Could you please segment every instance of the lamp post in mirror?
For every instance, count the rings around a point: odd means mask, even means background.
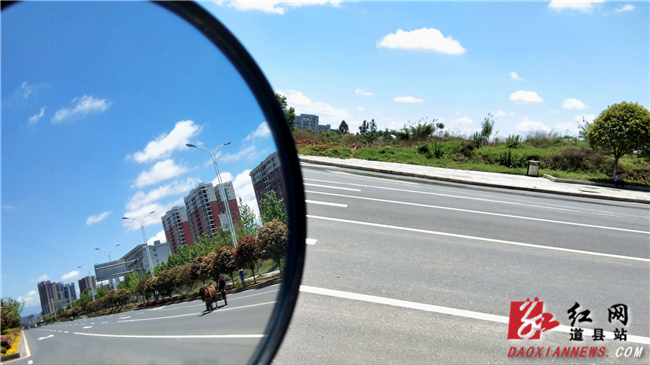
[[[216,153],[218,149],[225,146],[230,144],[232,142],[227,142],[217,147],[212,151],[196,145],[192,144],[186,144],[187,147],[200,149],[209,153],[212,159],[213,164],[217,176],[219,189],[220,199],[223,202],[226,213],[228,219],[229,229],[231,233],[232,242],[235,249],[237,248],[237,241],[234,228],[231,211],[230,210],[229,200],[225,193],[225,190],[221,178],[216,158]]]
[[[145,218],[154,213],[156,211],[151,211],[151,212],[144,216],[138,219],[130,218],[125,216],[121,218],[124,220],[133,220],[137,221],[140,225],[141,231],[143,236],[143,240],[144,244],[150,269],[151,277],[153,280],[155,277],[152,262],[150,253],[149,248],[147,242],[144,226],[143,222]]]

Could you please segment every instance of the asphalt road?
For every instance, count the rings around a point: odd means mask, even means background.
[[[227,307],[222,300],[218,302],[219,308],[212,312],[205,312],[205,304],[199,300],[118,314],[77,320],[70,322],[53,324],[24,331],[30,355],[10,363],[15,364],[221,364],[246,363],[263,335],[276,299],[279,285],[229,295]]]
[[[535,359],[508,358],[509,348],[525,346],[550,347],[600,346],[606,348],[601,358],[556,358],[550,357],[536,358],[537,362],[581,363],[648,362],[650,347],[650,211],[646,205],[448,184],[378,178],[349,173],[342,169],[303,166],[308,204],[308,251],[301,295],[289,331],[275,360],[275,364],[292,363],[498,363],[529,362]],[[507,340],[511,302],[536,298],[544,302],[544,310],[562,325],[542,334],[542,340]],[[629,321],[625,326],[609,319],[609,307],[621,303],[628,306]],[[577,314],[589,309],[591,322],[577,322],[572,326],[568,310],[578,303]],[[641,358],[616,357],[619,347],[644,348]],[[570,341],[572,327],[584,328],[584,342]],[[606,333],[606,341],[593,341],[593,328],[602,328]],[[627,331],[627,341],[613,340],[613,332],[621,327]]]

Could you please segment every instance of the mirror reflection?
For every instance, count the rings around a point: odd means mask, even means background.
[[[3,305],[16,303],[23,321],[3,323],[3,330],[21,325],[31,353],[15,363],[233,363],[246,363],[263,337],[278,293],[288,231],[282,168],[270,128],[250,89],[222,53],[192,27],[162,7],[142,2],[30,3],[15,5],[2,12],[2,160]]]

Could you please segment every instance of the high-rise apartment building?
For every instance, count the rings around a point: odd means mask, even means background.
[[[83,278],[78,280],[79,287],[80,293],[83,293],[86,288],[91,288],[91,290],[95,290],[94,289],[92,289],[97,287],[96,281],[96,277],[94,276],[87,276]]]
[[[217,199],[220,203],[220,213],[225,215],[225,211],[226,205],[229,209],[232,217],[233,223],[236,227],[239,223],[239,209],[238,204],[233,185],[232,181],[228,181],[222,184],[217,184],[214,189]],[[221,197],[220,191],[220,186],[223,190],[226,197]]]
[[[184,199],[192,239],[195,243],[200,236],[207,233],[210,236],[214,236],[221,227],[219,216],[219,204],[213,186],[210,182],[206,184],[200,184],[187,195]]]
[[[273,190],[279,200],[284,200],[285,192],[285,185],[282,173],[280,160],[277,151],[269,155],[269,156],[250,172],[251,179],[253,185],[258,206],[260,213],[262,213],[261,199],[268,193]]]
[[[192,238],[191,230],[186,208],[175,206],[162,217],[162,222],[167,242],[170,244],[171,252],[176,252],[176,249],[185,245],[192,246],[194,242]]]
[[[42,313],[45,316],[53,314],[58,308],[64,308],[73,301],[77,299],[75,290],[74,283],[66,284],[60,283],[62,282],[54,283],[48,281],[44,281],[37,284],[38,288],[41,305]]]

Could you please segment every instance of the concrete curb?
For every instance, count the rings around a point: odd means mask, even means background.
[[[303,156],[298,156],[301,162],[354,169],[359,170],[412,177],[449,182],[467,184],[488,187],[517,190],[522,191],[539,192],[560,195],[579,197],[595,198],[607,200],[650,204],[650,200],[623,197],[609,196],[605,196],[597,194],[591,194],[587,192],[578,193],[540,188],[530,188],[518,186],[513,186],[491,183],[487,183],[461,179],[414,173],[402,171],[397,171],[389,169],[351,165],[332,161],[323,161],[307,159],[303,159]]]

